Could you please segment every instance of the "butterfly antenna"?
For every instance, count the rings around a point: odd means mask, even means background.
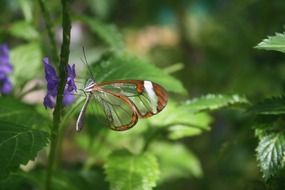
[[[83,58],[80,58],[83,63],[86,64],[88,71],[91,76],[93,81],[95,81],[95,78],[92,72],[90,65],[89,65],[86,57],[85,50],[84,46],[82,46],[83,53],[84,57],[84,60],[81,59]]]

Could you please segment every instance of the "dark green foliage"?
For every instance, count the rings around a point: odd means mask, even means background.
[[[29,128],[25,127],[25,126],[13,123],[3,122],[2,120],[0,130],[0,151],[6,154],[2,154],[0,158],[0,180],[6,178],[11,171],[18,169],[20,164],[26,164],[29,160],[33,160],[36,156],[38,151],[45,147],[48,141],[48,133],[42,131]]]
[[[260,102],[254,105],[249,108],[249,113],[257,115],[255,127],[256,131],[256,135],[259,139],[258,147],[256,148],[257,154],[257,159],[264,178],[267,180],[277,182],[273,179],[280,176],[283,176],[282,172],[280,172],[284,167],[285,138],[284,133],[284,108],[285,102],[283,94],[282,96],[276,97],[267,98]],[[284,52],[285,39],[283,34],[278,34],[278,33],[274,36],[264,40],[255,47],[267,50],[272,50]],[[273,189],[277,189],[279,185],[275,187],[272,185]]]
[[[0,189],[46,189],[46,168],[52,168],[46,150],[36,160],[37,154],[58,137],[58,153],[53,143],[51,147],[56,168],[51,174],[50,188],[58,190],[65,189],[77,190],[86,189],[127,189],[159,190],[188,189],[223,190],[258,189],[283,190],[285,173],[284,161],[285,143],[284,128],[285,124],[284,73],[285,33],[283,32],[285,3],[281,0],[239,1],[179,1],[163,0],[151,1],[143,0],[129,1],[107,0],[69,1],[31,1],[27,0],[13,1],[5,0],[1,2],[0,23],[0,43],[7,43],[10,49],[10,56],[14,71],[8,75],[13,85],[13,92],[5,96],[0,94]],[[85,96],[79,89],[80,96],[73,105],[58,110],[54,115],[51,110],[45,110],[42,104],[42,93],[46,90],[42,62],[43,57],[48,56],[54,66],[59,66],[60,54],[62,63],[76,64],[78,89],[84,88],[84,82],[91,75],[87,70],[87,66],[80,61],[83,57],[81,46],[85,47],[87,59],[96,82],[130,79],[150,80],[163,86],[168,92],[169,99],[166,108],[160,113],[148,119],[140,119],[133,129],[123,132],[113,132],[100,121],[104,120],[89,106],[84,128],[80,133],[75,133],[75,122]],[[64,65],[60,64],[62,69],[56,68],[63,80]],[[69,18],[72,23],[72,36],[68,37],[69,29]],[[35,161],[26,166],[19,169],[20,165],[26,165],[30,159]],[[39,2],[43,4],[46,12],[39,6]],[[61,27],[66,31],[62,38]],[[62,41],[65,47],[59,52]],[[62,2],[66,3],[62,11]],[[265,36],[269,36],[257,45]],[[258,50],[274,50],[267,52]],[[56,119],[52,124],[53,115]],[[65,22],[62,27],[62,17]]]
[[[42,130],[49,131],[49,124],[50,120],[46,117],[37,111],[36,108],[30,105],[24,103],[14,98],[5,97],[1,97],[0,100],[0,122],[8,122],[18,124],[20,124],[25,127],[32,128],[36,128]]]
[[[277,115],[284,114],[285,112],[285,97],[281,96],[279,97],[274,97],[266,99],[259,103],[258,103],[250,108],[249,111],[250,112],[254,114],[269,115]]]

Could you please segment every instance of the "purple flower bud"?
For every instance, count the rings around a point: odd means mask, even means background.
[[[72,92],[77,90],[77,88],[75,84],[75,80],[74,82],[76,75],[75,70],[75,66],[73,63],[72,68],[69,64],[67,67],[67,76],[68,74],[67,83],[67,90],[68,92]]]
[[[57,90],[58,86],[59,78],[56,73],[56,70],[49,64],[49,60],[46,56],[43,60],[45,72],[45,78],[47,82],[47,93],[45,97],[44,96],[44,101],[43,103],[46,109],[47,108],[54,108],[56,103]],[[69,66],[71,65],[67,65],[67,83],[64,92],[63,103],[65,106],[71,104],[74,100],[74,95],[71,94],[78,89],[77,88],[74,81],[76,76],[75,71],[75,65]]]
[[[63,104],[64,106],[69,105],[73,102],[75,98],[74,95],[70,94],[69,92],[65,92],[64,95],[63,100]]]
[[[9,94],[12,90],[12,85],[8,77],[8,74],[12,72],[13,68],[10,62],[9,51],[7,44],[4,44],[0,45],[0,93],[5,94]]]
[[[9,79],[8,78],[7,76],[6,78],[5,78],[1,81],[0,82],[0,88],[1,86],[0,92],[3,94],[9,94],[12,90],[12,85]]]
[[[44,102],[43,103],[46,109],[49,108],[51,109],[54,108],[56,101],[56,96],[50,95],[52,94],[47,94],[44,98]]]

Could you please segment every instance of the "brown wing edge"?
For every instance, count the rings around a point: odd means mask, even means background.
[[[154,91],[158,98],[158,104],[157,111],[156,113],[150,112],[148,112],[144,115],[140,115],[142,114],[138,113],[141,118],[147,118],[157,114],[162,111],[167,104],[168,99],[168,95],[166,91],[163,87],[156,83],[152,82],[153,87]]]

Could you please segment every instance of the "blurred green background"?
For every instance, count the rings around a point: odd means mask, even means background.
[[[267,52],[253,48],[265,37],[284,30],[284,21],[285,1],[281,0],[215,0],[109,0],[87,0],[83,1],[72,1],[72,13],[75,17],[82,16],[99,19],[104,22],[116,25],[122,36],[127,50],[151,62],[173,74],[177,79],[181,80],[188,92],[190,98],[198,97],[204,94],[213,93],[234,93],[247,95],[251,100],[257,101],[267,96],[280,95],[283,91],[285,75],[284,55],[277,52]],[[251,128],[251,119],[245,114],[230,110],[225,110],[213,113],[215,120],[210,131],[198,136],[185,139],[180,141],[188,146],[197,156],[201,161],[203,176],[199,178],[180,178],[158,185],[155,189],[167,190],[174,189],[206,189],[213,190],[266,189],[257,165],[255,154],[255,148],[258,140],[254,138],[254,132]],[[0,42],[8,42],[11,47],[23,41],[13,38],[11,27],[12,23],[22,19],[32,23],[39,23],[40,31],[45,31],[37,1],[21,0],[1,0],[0,15]],[[98,57],[95,52],[100,52],[104,47],[98,38],[83,25],[75,21],[72,28],[71,63],[80,62],[80,55],[82,58],[82,45],[86,46],[88,59],[92,60]],[[49,1],[48,6],[52,13],[52,21],[60,25],[60,9],[58,1]],[[46,32],[42,37],[43,42],[48,41]],[[42,50],[49,52],[49,46],[44,46]],[[60,33],[55,35],[60,42]],[[184,97],[173,97],[183,101]]]

